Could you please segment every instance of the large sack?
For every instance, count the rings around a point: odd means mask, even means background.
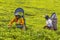
[[[53,29],[56,30],[57,30],[57,17],[55,13],[54,12],[51,16],[52,23],[53,25]]]

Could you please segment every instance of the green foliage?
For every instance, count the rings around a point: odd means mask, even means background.
[[[60,26],[59,28],[60,24],[60,18],[59,20],[60,16],[60,0],[0,0],[0,40],[60,40]],[[14,26],[15,22],[12,26],[12,28],[8,29],[8,24],[11,19],[14,18],[14,12],[16,8],[17,8],[20,7],[24,9],[25,13],[26,25],[28,28],[26,31],[21,30],[18,28],[16,28],[15,24]],[[56,12],[58,16],[58,30],[56,31],[45,29],[43,29],[43,28],[45,24],[44,14],[45,16],[46,14],[50,15],[54,12]]]

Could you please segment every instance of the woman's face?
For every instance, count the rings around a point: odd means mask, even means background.
[[[48,20],[49,18],[49,16],[46,16],[45,19]]]
[[[15,15],[15,16],[18,20],[21,16],[19,15]]]

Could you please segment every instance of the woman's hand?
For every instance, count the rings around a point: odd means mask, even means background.
[[[8,28],[11,28],[12,25],[10,24],[9,23]]]

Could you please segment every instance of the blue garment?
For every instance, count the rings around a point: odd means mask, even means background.
[[[20,12],[24,13],[24,10],[21,8],[17,8],[15,11],[15,13]]]

